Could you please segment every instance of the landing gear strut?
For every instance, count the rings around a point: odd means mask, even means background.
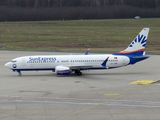
[[[22,76],[21,71],[16,71],[18,72],[18,76]]]
[[[82,74],[83,73],[79,71],[81,70],[75,70],[75,74],[78,74],[76,75],[81,76]]]

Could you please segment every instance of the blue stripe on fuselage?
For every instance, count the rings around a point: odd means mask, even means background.
[[[17,72],[22,71],[37,71],[50,70],[55,71],[55,68],[35,68],[29,69],[31,68],[27,69],[22,69],[24,68],[20,69],[11,69],[14,71],[19,71]],[[100,67],[91,68],[93,67],[89,68],[80,68],[80,70],[95,70],[102,69],[106,69],[108,68]],[[118,68],[116,67],[109,67],[109,69]]]

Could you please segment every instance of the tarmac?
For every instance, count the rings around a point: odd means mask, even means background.
[[[18,73],[12,71],[4,67],[4,64],[10,61],[14,58],[22,56],[31,55],[46,55],[67,54],[71,53],[53,52],[39,52],[17,51],[0,51],[0,116],[0,120],[159,120],[160,118],[160,55],[150,55],[150,58],[141,62],[131,65],[119,68],[106,70],[100,70],[82,71],[83,75],[79,76],[72,74],[68,76],[59,76],[55,75],[52,71],[22,71],[22,76],[18,76]]]

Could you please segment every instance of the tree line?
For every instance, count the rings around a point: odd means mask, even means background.
[[[0,21],[12,21],[41,20],[46,20],[73,19],[98,19],[117,18],[132,18],[137,15],[147,18],[150,17],[160,17],[160,0],[0,0]]]
[[[15,7],[13,6],[24,7],[31,7],[35,8],[42,7],[71,7],[84,6],[86,7],[91,6],[100,6],[117,5],[126,5],[135,7],[146,8],[158,8],[160,4],[160,0],[0,0],[0,5],[2,6]]]

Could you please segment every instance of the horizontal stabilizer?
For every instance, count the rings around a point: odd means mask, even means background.
[[[135,56],[132,58],[137,59],[145,59],[150,57],[146,55],[142,56]]]
[[[135,56],[130,58],[130,64],[135,64],[135,63],[146,59],[150,57],[146,55],[142,55],[144,56]]]

